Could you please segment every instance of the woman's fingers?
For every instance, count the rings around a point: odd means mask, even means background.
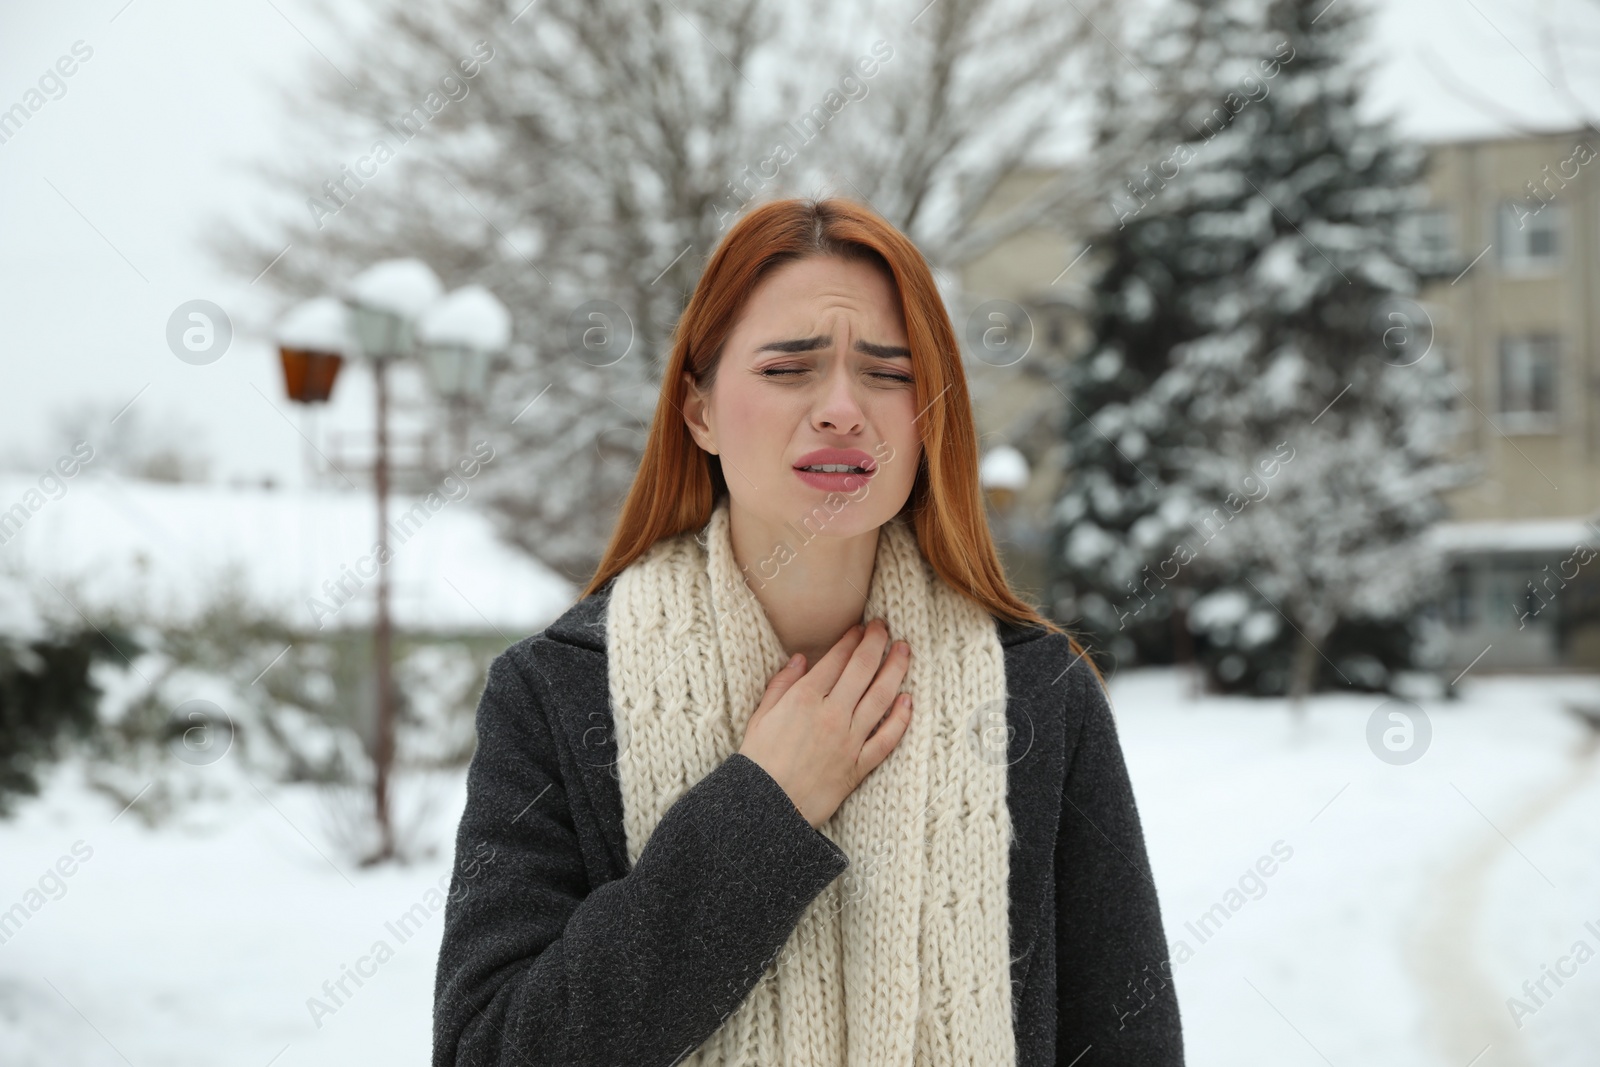
[[[806,675],[805,657],[797,652],[786,665],[773,675],[756,710],[752,715],[752,722],[777,703],[787,691]]]
[[[852,737],[859,743],[863,742],[889,709],[908,671],[911,653],[908,642],[898,640],[889,648],[888,653],[871,684],[858,700],[851,728]]]
[[[910,694],[900,694],[891,705],[889,712],[862,746],[857,762],[858,779],[863,779],[882,763],[898,744],[908,728],[912,711]]]
[[[853,626],[808,673],[801,657],[796,657],[770,679],[760,703],[747,725],[738,751],[771,774],[811,825],[819,826],[899,742],[909,721],[909,704],[891,704],[909,666],[909,647],[898,641],[886,659],[887,627],[879,620],[869,626]]]
[[[829,698],[842,708],[853,709],[860,703],[862,696],[878,672],[888,638],[887,624],[875,619],[866,625],[861,641],[851,654],[836,683],[827,691]]]
[[[834,687],[865,636],[866,627],[858,624],[845,633],[806,676],[808,684],[813,686],[818,699],[825,697]]]

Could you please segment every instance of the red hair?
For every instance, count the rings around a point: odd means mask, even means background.
[[[1038,626],[1066,636],[1075,656],[1086,659],[1103,686],[1105,681],[1078,641],[1019,597],[1010,586],[994,546],[978,476],[977,436],[956,335],[927,263],[908,238],[870,208],[843,198],[795,199],[771,201],[751,209],[727,233],[712,254],[677,325],[649,435],[639,467],[602,560],[580,598],[593,594],[661,539],[703,528],[727,489],[719,458],[699,448],[681,415],[688,393],[685,370],[702,390],[710,389],[727,339],[753,291],[766,274],[783,263],[819,256],[868,261],[884,270],[898,293],[912,364],[922,455],[907,506],[921,551],[937,575],[994,615],[1018,624]]]

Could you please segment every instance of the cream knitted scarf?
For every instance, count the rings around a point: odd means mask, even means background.
[[[684,1064],[711,1067],[1014,1067],[1015,1057],[1009,961],[1008,863],[1012,829],[1007,805],[1004,749],[992,727],[1003,722],[1005,687],[1003,654],[993,616],[942,580],[928,565],[906,520],[898,517],[881,528],[864,620],[884,618],[891,639],[906,638],[914,652],[902,689],[915,698],[910,727],[895,749],[820,827],[849,857],[852,866],[809,905],[789,939],[745,1000]],[[769,681],[788,658],[732,554],[726,498],[702,531],[663,539],[617,576],[607,613],[609,686],[619,745],[618,767],[630,864],[635,863],[661,817],[681,795],[735,752]]]

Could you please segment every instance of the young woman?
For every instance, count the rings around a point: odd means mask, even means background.
[[[1140,824],[1101,678],[1077,643],[1009,589],[987,527],[977,474],[976,436],[955,335],[926,263],[906,237],[862,205],[833,199],[776,201],[749,211],[714,252],[680,321],[645,454],[604,559],[579,602],[549,627],[495,659],[482,698],[436,979],[433,1064],[812,1067],[1023,1067],[1182,1064],[1179,1012]]]

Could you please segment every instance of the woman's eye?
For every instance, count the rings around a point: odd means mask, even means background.
[[[767,368],[760,371],[762,376],[775,377],[806,373],[807,368],[785,367]],[[913,379],[907,376],[890,372],[873,372],[872,376],[881,380],[892,381],[901,384],[913,384]]]

